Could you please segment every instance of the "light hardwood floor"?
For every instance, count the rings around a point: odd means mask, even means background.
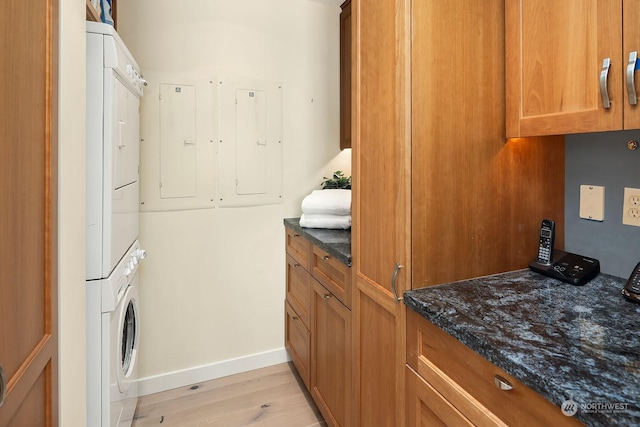
[[[140,398],[132,427],[155,426],[219,426],[228,427],[260,425],[265,426],[292,427],[327,426],[291,363],[284,363],[273,366],[226,377],[195,385],[146,396]]]

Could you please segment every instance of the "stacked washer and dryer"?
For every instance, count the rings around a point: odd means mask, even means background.
[[[87,54],[86,223],[87,419],[87,426],[131,426],[138,399],[137,379],[139,338],[140,334],[137,274],[139,263],[146,255],[138,240],[139,184],[140,100],[144,83],[138,65],[112,26],[100,23],[87,22]]]

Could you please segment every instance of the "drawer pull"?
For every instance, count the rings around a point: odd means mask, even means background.
[[[330,256],[326,255],[325,254],[322,258],[324,259],[322,260],[328,261],[330,258]]]
[[[513,389],[514,388],[506,379],[499,375],[494,376],[494,382],[497,387],[501,390],[508,391]]]
[[[297,238],[301,236],[298,234],[293,234],[293,237],[296,238]]]
[[[296,268],[301,266],[302,265],[298,263],[294,263],[294,267],[296,267]]]
[[[298,319],[298,317],[296,316],[292,316],[292,320],[297,321]]]
[[[329,299],[331,298],[331,294],[325,294],[324,293],[323,298],[328,300]]]

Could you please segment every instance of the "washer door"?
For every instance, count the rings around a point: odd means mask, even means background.
[[[125,393],[136,379],[136,369],[139,338],[139,324],[138,295],[137,286],[132,285],[127,288],[123,299],[118,307],[118,323],[119,327],[118,331],[117,354],[116,368],[119,388],[121,393]]]

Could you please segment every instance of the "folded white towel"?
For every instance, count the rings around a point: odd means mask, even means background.
[[[351,209],[351,190],[345,189],[328,189],[326,190],[315,190],[303,199],[301,208],[303,213],[312,214],[341,215],[350,215]]]
[[[340,229],[349,229],[351,226],[351,215],[337,215],[315,214],[311,214],[303,213],[300,218],[300,226],[306,228]]]

